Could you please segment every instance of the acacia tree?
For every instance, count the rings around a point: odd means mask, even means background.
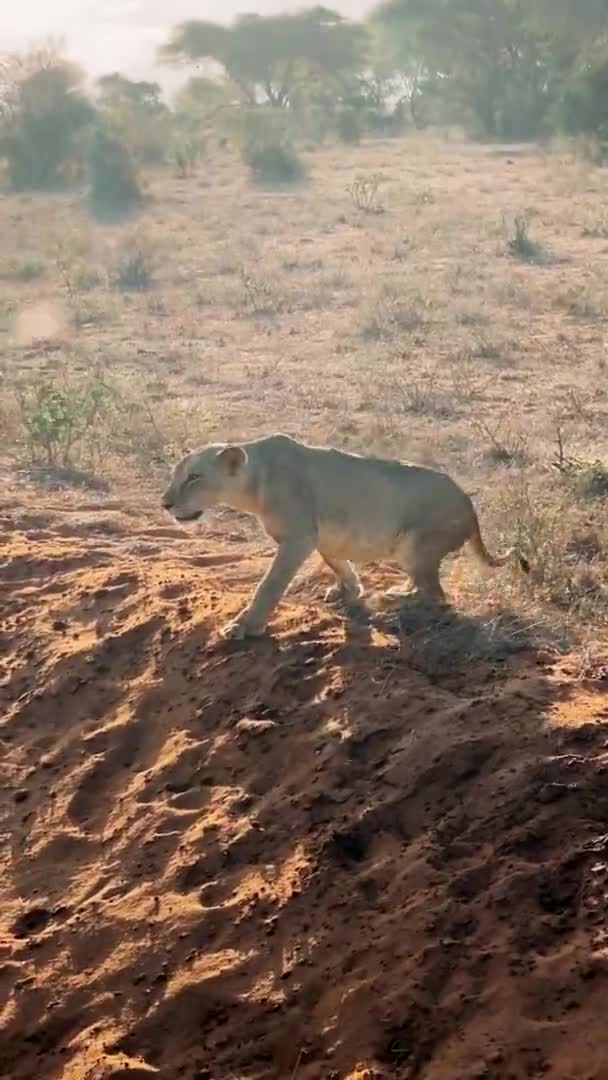
[[[482,133],[491,136],[517,136],[535,133],[541,124],[548,102],[550,75],[543,39],[528,25],[526,4],[521,0],[385,0],[376,11],[375,18],[385,24],[393,34],[401,36],[415,52],[445,101],[459,105],[472,115]]]
[[[336,79],[363,66],[366,40],[365,28],[342,18],[339,14],[322,7],[317,7],[294,14],[264,16],[254,15],[240,15],[229,28],[216,23],[194,20],[180,24],[174,31],[170,40],[161,50],[161,60],[175,63],[211,61],[219,65],[225,79],[236,87],[243,101],[251,106],[264,101],[277,109],[289,107],[297,96],[311,84]]]

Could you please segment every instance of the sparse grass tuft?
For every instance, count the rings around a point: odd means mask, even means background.
[[[508,423],[500,421],[492,425],[482,420],[473,419],[470,424],[476,432],[486,443],[485,456],[486,460],[494,464],[508,467],[525,464],[527,460],[527,438],[524,432],[515,429]]]
[[[593,524],[587,511],[574,501],[572,489],[549,476],[529,473],[515,476],[495,491],[495,508],[508,540],[528,562],[529,574],[517,574],[515,581],[520,591],[532,598],[549,612],[552,607],[575,633],[586,625],[591,627],[608,626],[608,590],[605,584],[608,553],[608,513],[606,507],[599,503]]]
[[[453,399],[438,383],[437,372],[429,372],[421,377],[413,378],[400,378],[391,385],[390,394],[395,411],[416,416],[444,419],[452,417],[455,411]]]
[[[43,260],[33,257],[24,257],[10,260],[4,264],[0,264],[0,280],[27,283],[40,280],[45,275],[47,267]]]
[[[419,293],[402,291],[391,284],[363,303],[359,315],[359,332],[363,340],[373,342],[393,339],[401,335],[410,334],[423,328],[428,323],[429,306]]]
[[[600,320],[606,318],[608,311],[608,294],[602,282],[601,286],[570,289],[557,295],[555,305],[564,309],[571,317],[582,320]]]
[[[608,499],[608,469],[600,460],[582,467],[576,477],[576,487],[579,494],[584,498],[601,499]]]
[[[132,237],[123,243],[120,253],[111,275],[111,282],[114,288],[123,291],[145,291],[152,287],[154,279],[155,261],[150,244],[141,237]]]
[[[276,283],[269,276],[241,267],[239,273],[242,291],[242,301],[245,308],[248,313],[255,316],[273,316],[281,312],[285,306],[283,297]]]
[[[558,425],[556,432],[556,452],[552,465],[556,472],[569,483],[578,497],[596,499],[608,499],[608,469],[602,461],[598,460],[591,462],[579,459],[566,452],[562,430]],[[575,394],[571,392],[575,405],[580,413],[580,404]]]
[[[378,173],[366,177],[362,176],[357,178],[346,188],[349,194],[353,205],[358,211],[368,214],[380,214],[384,212],[384,208],[379,201],[379,190],[381,181],[381,177]]]
[[[512,229],[507,238],[507,250],[511,256],[525,262],[539,264],[546,260],[546,255],[541,245],[530,236],[529,229],[529,219],[524,215],[517,215],[514,219]]]

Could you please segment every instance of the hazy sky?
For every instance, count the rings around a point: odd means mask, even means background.
[[[242,11],[254,11],[264,14],[313,6],[314,0],[195,0],[12,0],[0,0],[0,51],[23,48],[50,35],[62,38],[66,44],[66,50],[94,75],[118,69],[132,77],[159,76],[158,70],[154,70],[154,56],[157,46],[165,40],[172,25],[187,18],[203,18],[227,21]],[[370,0],[338,0],[333,6],[344,14],[357,17],[373,6]]]

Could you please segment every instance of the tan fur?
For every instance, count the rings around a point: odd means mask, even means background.
[[[163,497],[163,506],[181,521],[197,520],[207,508],[222,503],[255,514],[279,547],[272,564],[247,607],[225,631],[236,638],[263,633],[267,621],[300,567],[312,552],[317,550],[336,576],[337,586],[330,591],[332,599],[357,600],[363,589],[351,562],[397,561],[416,586],[441,601],[445,600],[438,574],[442,559],[469,541],[477,557],[491,568],[505,563],[513,553],[492,557],[483,543],[475,510],[468,495],[445,473],[421,466],[357,455],[338,450],[305,445],[281,434],[238,445],[213,445],[189,453],[176,465],[170,486]]]

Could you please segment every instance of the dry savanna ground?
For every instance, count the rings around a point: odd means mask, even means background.
[[[418,137],[305,152],[308,180],[295,191],[255,189],[229,146],[213,145],[194,178],[149,173],[144,210],[130,223],[102,226],[89,221],[78,196],[0,196],[0,606],[0,836],[0,1071],[15,1080],[377,1080],[524,1080],[605,1080],[608,1049],[603,1007],[608,976],[606,731],[608,516],[607,254],[606,173],[569,147],[478,147],[455,138]],[[424,461],[449,470],[474,496],[490,547],[516,542],[532,564],[527,579],[510,568],[487,578],[466,554],[445,568],[453,609],[441,615],[412,603],[366,627],[323,605],[320,575],[306,572],[281,607],[267,640],[235,647],[218,636],[268,562],[269,544],[250,520],[224,510],[196,533],[176,529],[157,507],[170,462],[187,444],[252,437],[275,429],[314,441]],[[49,412],[59,404],[70,413],[59,442],[49,442]],[[373,566],[363,576],[376,589],[395,581],[393,569]]]

